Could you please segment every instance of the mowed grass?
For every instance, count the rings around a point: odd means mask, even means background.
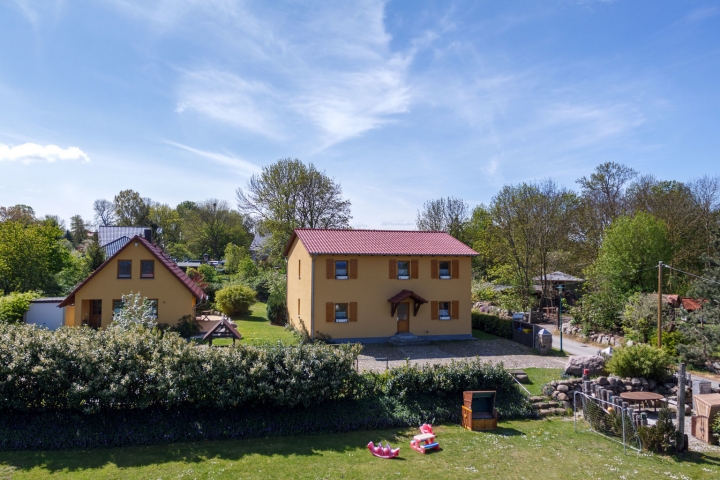
[[[472,332],[473,337],[477,339],[478,340],[496,340],[502,337],[499,337],[479,330],[473,329]]]
[[[253,345],[259,345],[274,344],[279,341],[285,344],[289,344],[293,345],[298,343],[298,339],[288,330],[281,326],[272,325],[267,318],[266,308],[266,304],[261,302],[256,302],[251,308],[250,314],[237,318],[232,318],[233,322],[237,324],[237,329],[243,337],[241,343]],[[213,341],[213,345],[232,345],[232,339],[217,339]]]
[[[543,385],[553,380],[557,380],[561,379],[562,369],[552,368],[524,368],[523,371],[525,371],[531,383],[523,385],[532,395],[542,395],[541,389]]]
[[[441,450],[423,455],[408,448],[412,436],[419,433],[416,429],[367,431],[342,434],[195,443],[182,443],[158,446],[51,452],[0,452],[0,477],[17,479],[62,478],[87,479],[167,479],[171,478],[260,479],[310,478],[347,479],[431,478],[436,479],[492,478],[503,479],[599,478],[616,479],[678,478],[711,479],[720,478],[720,455],[689,452],[681,457],[666,457],[630,451],[625,456],[621,445],[589,432],[574,433],[573,421],[554,419],[500,422],[498,430],[489,432],[469,432],[456,425],[434,427]],[[370,440],[387,442],[401,448],[399,459],[387,460],[373,457],[365,447]]]

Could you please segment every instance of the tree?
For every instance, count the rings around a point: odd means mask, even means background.
[[[149,211],[149,224],[154,228],[154,237],[158,243],[164,247],[172,244],[179,243],[181,239],[181,232],[182,220],[177,210],[166,204],[162,204],[153,202]]]
[[[679,323],[679,328],[685,340],[677,346],[677,351],[683,360],[694,365],[703,367],[712,362],[718,357],[720,344],[720,254],[712,257],[706,256],[704,259],[707,266],[702,277],[693,284],[689,293],[692,297],[705,300],[701,309],[688,315],[686,321]],[[717,229],[713,234],[713,248],[714,252],[720,252],[720,233]]]
[[[95,214],[95,221],[98,226],[112,226],[116,220],[115,205],[110,201],[103,199],[98,199],[94,201],[93,207]]]
[[[95,233],[85,249],[85,261],[88,274],[94,272],[105,260],[105,251],[100,247],[97,233]]]
[[[550,180],[535,184],[524,183],[517,186],[506,186],[492,199],[490,210],[492,221],[492,228],[500,242],[499,250],[503,256],[502,261],[512,272],[514,279],[513,283],[517,288],[521,296],[524,309],[529,306],[533,277],[539,275],[546,278],[551,253],[563,248],[567,242],[568,236],[565,225],[576,201],[574,194],[558,186]]]
[[[63,231],[58,226],[44,222],[39,224],[26,224],[21,221],[5,221],[0,223],[0,290],[4,292],[39,290],[47,293],[54,293],[57,287],[55,283],[55,275],[62,270],[68,261],[69,252],[62,243]]]
[[[88,230],[86,227],[85,223],[80,215],[76,215],[70,218],[70,229],[72,241],[73,244],[76,248],[82,244],[88,237]]]
[[[252,176],[244,189],[238,188],[236,192],[239,211],[250,216],[257,223],[258,231],[263,234],[272,234],[273,252],[276,256],[289,238],[294,228],[349,228],[350,212],[350,200],[343,200],[341,187],[323,172],[318,171],[311,162],[307,167],[301,160],[286,158],[263,168],[260,174]]]
[[[237,212],[231,211],[227,202],[214,199],[209,199],[197,204],[196,208],[188,212],[183,224],[183,229],[188,247],[194,254],[200,256],[205,253],[209,253],[216,259],[220,259],[228,243],[249,247],[252,237],[244,217]]]
[[[470,212],[469,205],[464,200],[453,197],[449,197],[426,201],[423,205],[423,210],[417,212],[416,223],[417,229],[423,231],[442,231],[465,243],[468,242],[466,231],[470,217]]]
[[[637,176],[637,172],[631,168],[614,162],[607,162],[598,166],[589,178],[585,177],[580,178],[577,182],[581,187],[581,194],[584,201],[593,208],[596,213],[600,231],[604,231],[617,217],[626,213],[628,207],[625,189],[631,180]]]
[[[688,186],[692,194],[699,209],[700,215],[700,224],[703,232],[705,247],[705,253],[708,257],[714,253],[712,249],[713,243],[713,228],[720,223],[720,177],[717,176],[713,177],[705,176],[692,180]]]
[[[34,209],[26,205],[18,204],[18,205],[7,207],[0,206],[0,222],[11,221],[22,222],[20,223],[27,224],[33,223],[36,221]]]
[[[246,258],[250,258],[249,249],[230,243],[225,247],[224,257],[225,261],[224,268],[226,273],[231,274],[237,273],[241,263]]]
[[[139,193],[132,190],[124,190],[114,197],[115,212],[118,226],[149,226],[150,222],[149,216],[151,200],[148,198],[142,198]]]

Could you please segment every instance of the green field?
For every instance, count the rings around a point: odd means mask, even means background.
[[[281,326],[272,325],[267,318],[266,309],[266,304],[261,302],[256,302],[251,308],[250,314],[237,318],[233,318],[233,322],[237,324],[237,329],[243,337],[241,343],[253,345],[275,344],[279,341],[286,344],[297,344],[299,339],[290,331]],[[232,345],[232,339],[217,339],[213,341],[213,345]]]
[[[411,478],[453,479],[463,478],[536,479],[577,478],[638,479],[656,478],[703,479],[720,478],[720,456],[691,452],[680,458],[640,454],[630,451],[624,456],[622,446],[593,433],[575,433],[571,419],[540,420],[501,422],[499,430],[492,432],[469,432],[456,425],[436,427],[437,440],[443,450],[423,455],[410,449],[409,440],[418,433],[415,429],[354,432],[344,434],[194,443],[183,443],[159,446],[50,452],[0,452],[0,478],[31,479],[48,477],[90,479],[108,478],[119,479],[222,478],[235,479],[290,478],[364,479]],[[400,459],[388,460],[372,457],[365,447],[369,440],[388,442],[401,447]]]

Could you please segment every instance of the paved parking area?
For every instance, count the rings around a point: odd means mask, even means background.
[[[407,362],[411,364],[442,364],[454,361],[463,361],[472,360],[477,357],[484,362],[503,363],[506,368],[526,368],[530,367],[549,368],[563,368],[567,360],[562,358],[537,355],[533,349],[506,339],[465,341],[451,342],[434,342],[429,345],[411,346],[395,346],[387,344],[373,345],[365,345],[358,360],[359,370],[384,371],[388,367],[393,367],[403,365]],[[377,358],[388,358],[387,362]]]

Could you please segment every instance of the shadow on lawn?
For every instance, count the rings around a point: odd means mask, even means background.
[[[300,436],[180,443],[175,444],[98,449],[48,451],[0,452],[0,466],[5,465],[24,471],[39,467],[53,473],[62,471],[77,472],[89,469],[99,469],[113,464],[119,468],[129,468],[177,462],[192,464],[214,459],[237,461],[249,455],[276,456],[315,456],[328,451],[343,453],[365,448],[369,441],[389,443],[394,447],[401,446],[407,452],[409,439],[415,434],[403,429],[354,432],[342,434],[331,434]]]

